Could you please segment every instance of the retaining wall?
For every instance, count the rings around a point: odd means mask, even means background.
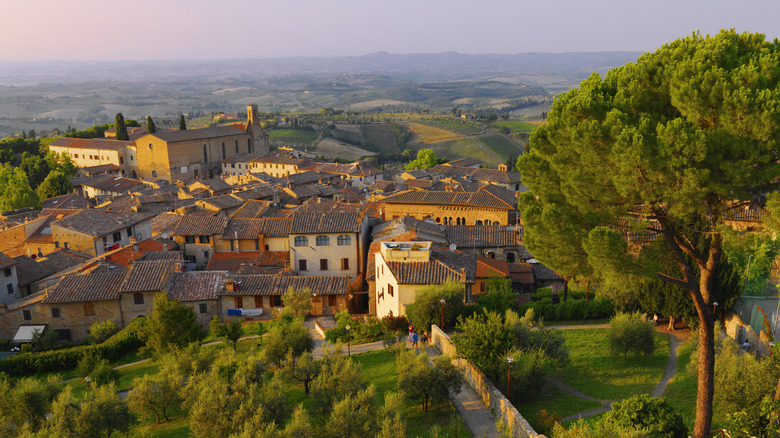
[[[544,438],[545,436],[537,433],[509,401],[479,369],[464,359],[456,357],[456,348],[452,343],[450,337],[434,324],[431,329],[431,341],[442,353],[450,356],[455,364],[461,371],[466,381],[482,399],[484,404],[490,408],[499,420],[506,424],[513,437]]]

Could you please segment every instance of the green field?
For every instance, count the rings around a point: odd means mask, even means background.
[[[493,134],[491,135],[487,135],[476,137],[478,141],[487,147],[500,157],[506,157],[510,155],[515,158],[522,154],[524,148],[519,144],[500,134]]]
[[[473,141],[471,137],[453,140],[449,140],[433,143],[425,143],[423,147],[432,149],[437,156],[447,158],[451,160],[457,159],[465,157],[472,158],[480,161],[484,164],[494,167],[498,166],[499,161]]]
[[[273,145],[295,145],[305,147],[311,146],[318,137],[316,133],[309,131],[290,129],[274,129],[267,132]]]
[[[461,136],[474,135],[484,131],[484,127],[476,122],[456,118],[438,119],[415,118],[412,122],[444,130]]]
[[[507,127],[513,132],[525,132],[529,133],[534,130],[537,126],[531,124],[523,121],[497,121],[492,123],[492,127],[493,126],[497,128],[503,127]]]

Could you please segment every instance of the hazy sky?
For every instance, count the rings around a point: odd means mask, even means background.
[[[496,0],[492,1],[438,0],[273,0],[135,0],[131,1],[79,0],[0,0],[3,19],[0,28],[0,60],[35,60],[200,59],[305,56],[351,56],[383,51],[394,53],[433,53],[455,51],[467,54],[590,51],[651,51],[671,40],[688,35],[695,30],[712,34],[723,28],[764,33],[768,39],[780,38],[780,0],[641,0]]]

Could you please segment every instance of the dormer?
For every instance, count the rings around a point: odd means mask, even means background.
[[[382,242],[380,250],[386,262],[428,262],[430,259],[430,255],[432,242],[428,241],[424,242]]]

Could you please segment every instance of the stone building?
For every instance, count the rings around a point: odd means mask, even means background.
[[[419,219],[432,219],[436,224],[447,225],[509,225],[509,213],[514,210],[513,206],[484,188],[475,192],[418,191],[414,190],[403,191],[380,200],[385,204],[383,208],[382,220],[390,220],[405,216],[409,216]]]

